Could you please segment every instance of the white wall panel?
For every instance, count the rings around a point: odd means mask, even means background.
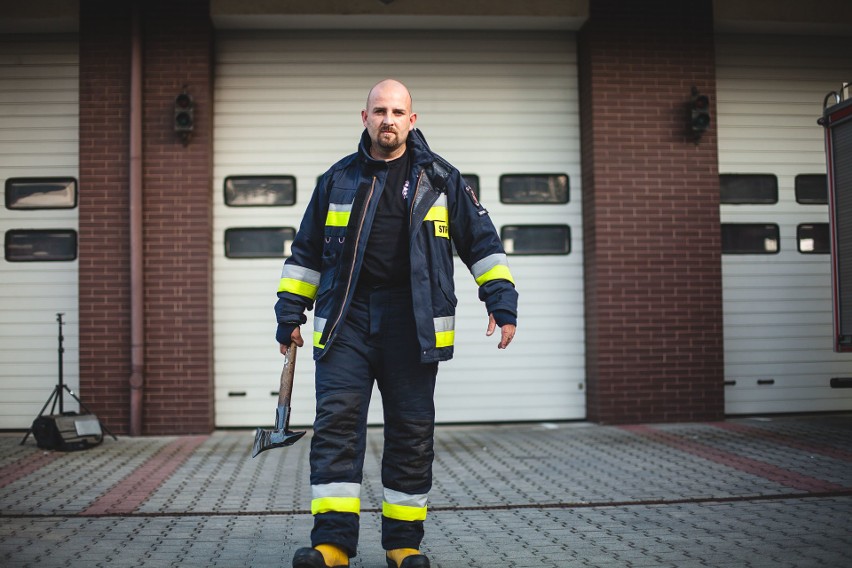
[[[796,232],[799,223],[828,223],[828,205],[803,205],[796,202],[794,188],[796,174],[825,174],[823,129],[816,124],[825,94],[849,79],[852,61],[848,38],[832,37],[724,35],[717,37],[717,103],[720,174],[773,174],[778,178],[779,201],[771,205],[721,205],[722,223],[776,223],[780,230],[780,252],[775,255],[723,255],[723,287],[726,389],[726,412],[732,414],[852,410],[852,391],[829,388],[831,377],[852,376],[852,355],[832,352],[832,313],[829,255],[803,255],[797,251]]]
[[[568,223],[572,233],[572,254],[565,256],[509,258],[521,294],[518,337],[507,351],[497,351],[497,339],[483,336],[488,319],[468,270],[457,260],[455,279],[460,300],[456,323],[456,358],[440,366],[436,398],[439,422],[584,418],[585,414],[582,253],[579,132],[575,38],[569,33],[383,32],[222,32],[217,39],[215,106],[214,239],[216,422],[219,426],[265,425],[272,420],[281,361],[274,339],[273,303],[282,261],[229,259],[224,256],[223,232],[229,227],[297,226],[317,179],[333,162],[355,150],[362,128],[360,116],[369,87],[385,77],[401,78],[411,89],[420,127],[432,147],[465,173],[479,175],[482,199],[497,226],[519,223]],[[297,177],[297,203],[295,207],[237,209],[223,205],[222,184],[227,175],[289,174]],[[570,177],[570,204],[545,206],[500,204],[498,194],[499,175],[509,173],[567,173]],[[293,424],[310,424],[314,417],[313,365],[308,348],[299,354],[293,404]],[[381,423],[381,406],[375,393],[369,421]]]
[[[0,36],[0,190],[4,195],[7,178],[60,176],[77,178],[78,173],[78,50],[76,37],[40,35],[36,36]],[[4,256],[0,264],[0,386],[0,428],[28,428],[55,386],[58,378],[58,333],[57,312],[64,312],[64,381],[70,388],[79,394],[78,299],[78,262],[8,262]],[[78,229],[78,209],[48,210],[8,210],[4,205],[0,211],[0,240],[11,229]],[[66,394],[65,410],[77,410],[77,404]]]

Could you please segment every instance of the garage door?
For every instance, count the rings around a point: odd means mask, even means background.
[[[78,318],[76,240],[78,223],[77,204],[78,140],[78,62],[76,38],[41,35],[32,37],[0,35],[0,182],[4,196],[0,219],[0,234],[3,241],[3,258],[0,264],[0,428],[28,428],[49,396],[58,378],[58,330],[57,313],[64,313],[64,381],[76,393],[79,382]],[[67,404],[65,410],[77,410],[77,405]]]
[[[852,374],[852,355],[832,352],[832,312],[823,130],[815,121],[822,113],[823,97],[849,79],[852,60],[847,39],[826,37],[742,36],[730,35],[717,38],[719,166],[722,179],[723,286],[726,396],[727,414],[852,410],[852,390],[831,388],[831,379]]]
[[[214,233],[216,418],[217,426],[264,425],[272,420],[281,361],[274,338],[273,303],[284,254],[319,175],[341,157],[354,151],[362,129],[360,113],[370,86],[386,77],[396,77],[411,87],[419,126],[431,145],[479,187],[481,199],[504,238],[520,294],[519,335],[509,350],[497,351],[496,339],[483,336],[488,319],[468,270],[457,260],[456,281],[460,301],[456,321],[456,358],[440,366],[436,399],[440,422],[572,419],[585,417],[582,246],[579,133],[575,39],[570,33],[312,32],[223,32],[217,39],[215,106]],[[306,349],[299,356],[293,403],[293,423],[308,424],[313,420],[313,363]],[[369,421],[381,423],[379,396],[374,395]]]

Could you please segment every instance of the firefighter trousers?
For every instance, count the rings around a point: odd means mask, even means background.
[[[312,546],[327,543],[339,545],[351,556],[356,555],[359,529],[360,495],[365,454],[367,414],[374,380],[381,394],[384,413],[384,442],[381,471],[383,489],[382,518],[382,545],[384,549],[418,548],[423,537],[427,495],[432,485],[433,442],[435,409],[433,397],[438,363],[422,364],[409,288],[358,288],[347,316],[328,351],[316,363],[316,390],[317,404],[310,458],[314,527],[311,534]]]

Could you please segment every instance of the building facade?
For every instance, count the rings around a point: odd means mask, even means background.
[[[796,2],[701,0],[696,2],[600,0],[509,2],[183,0],[39,2],[0,8],[0,169],[6,204],[0,215],[5,254],[0,267],[0,428],[27,428],[57,382],[57,313],[63,313],[63,379],[116,434],[180,434],[267,424],[273,415],[280,364],[272,309],[280,268],[317,178],[332,162],[355,150],[366,92],[381,78],[396,77],[411,87],[419,125],[432,147],[457,166],[478,192],[502,236],[520,292],[519,334],[511,349],[501,353],[484,333],[486,317],[466,268],[457,262],[457,356],[440,370],[436,395],[439,421],[446,423],[583,419],[603,423],[716,420],[728,415],[851,410],[850,391],[831,387],[831,378],[852,376],[852,355],[833,353],[823,131],[817,124],[825,94],[851,79],[852,8],[840,0],[805,7]],[[303,355],[297,368],[292,423],[309,425],[313,414],[313,363]],[[178,113],[191,111],[191,131],[175,132]],[[376,393],[369,417],[381,422],[381,399]],[[175,108],[178,95],[189,95],[191,109]],[[707,110],[709,126],[692,128]]]

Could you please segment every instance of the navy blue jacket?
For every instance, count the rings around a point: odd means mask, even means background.
[[[454,289],[452,240],[460,258],[470,270],[479,287],[479,298],[485,302],[488,313],[498,312],[502,323],[516,323],[518,296],[501,241],[487,213],[456,168],[431,151],[419,130],[412,130],[406,140],[411,162],[408,201],[410,214],[409,237],[411,267],[410,282],[422,362],[445,361],[453,356],[456,298]],[[365,130],[357,151],[336,163],[319,180],[283,267],[275,309],[281,342],[282,329],[288,330],[307,321],[304,311],[315,306],[313,342],[315,360],[319,358],[332,344],[354,294],[372,224],[388,172],[386,163],[369,156],[370,138]]]

